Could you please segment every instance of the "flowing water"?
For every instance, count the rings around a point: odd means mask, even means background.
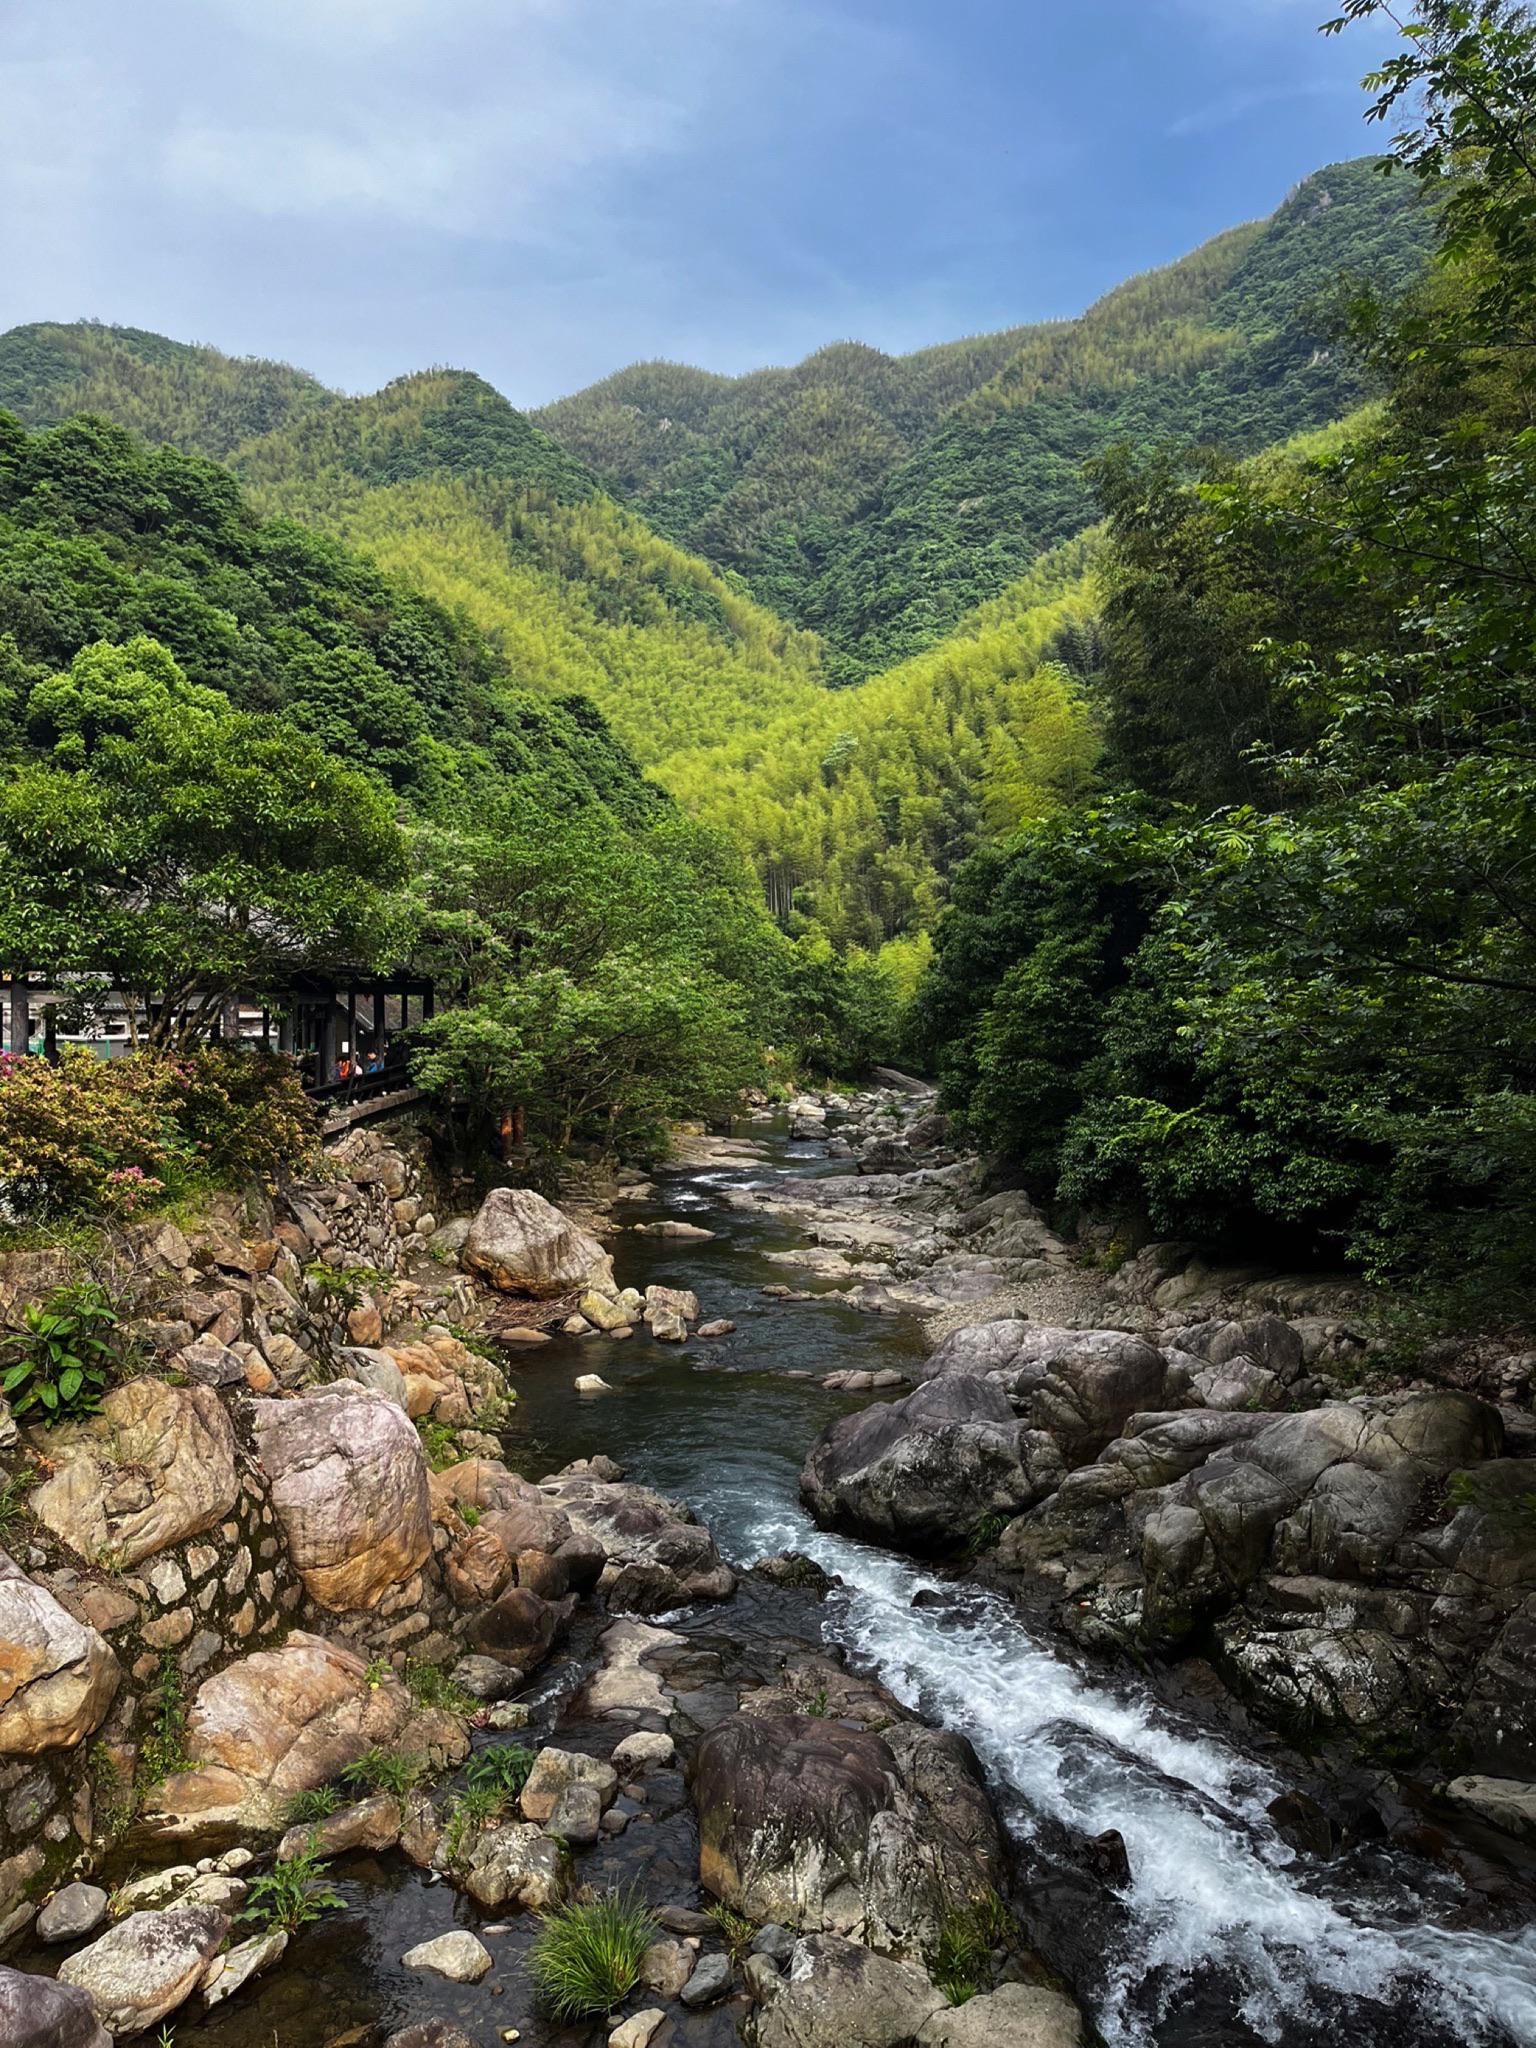
[[[645,1338],[560,1340],[511,1360],[521,1396],[506,1455],[520,1470],[537,1474],[599,1449],[620,1458],[630,1475],[692,1504],[737,1564],[792,1547],[808,1552],[844,1582],[819,1611],[821,1628],[901,1698],[974,1742],[1017,1848],[1024,1918],[1043,1951],[1069,1978],[1110,2048],[1204,2048],[1262,2041],[1290,2048],[1506,2048],[1536,2044],[1536,1929],[1490,1925],[1455,1877],[1378,1842],[1327,1862],[1301,1858],[1280,1839],[1265,1807],[1288,1784],[1284,1752],[1256,1745],[1252,1752],[1163,1706],[1148,1689],[1082,1666],[997,1598],[912,1562],[814,1529],[797,1502],[798,1467],[819,1428],[860,1401],[822,1391],[820,1377],[838,1368],[898,1365],[921,1350],[911,1325],[851,1310],[833,1293],[797,1303],[765,1299],[763,1285],[800,1279],[764,1255],[797,1243],[793,1225],[725,1205],[721,1183],[832,1171],[819,1148],[772,1138],[771,1163],[668,1177],[653,1214],[703,1221],[718,1234],[707,1244],[624,1234],[615,1257],[620,1284],[660,1281],[697,1290],[706,1315],[735,1318],[733,1336],[676,1350]],[[340,1874],[349,1910],[304,1936],[282,1965],[208,2018],[180,2021],[177,2048],[363,2048],[407,2020],[451,2015],[487,2048],[518,2027],[524,2048],[601,2043],[607,2034],[553,2030],[531,2010],[519,1964],[532,1933],[526,1915],[490,1928],[467,1902],[392,1858],[351,1863]],[[654,1900],[692,1897],[692,1838],[679,1784],[672,1810],[589,1853],[582,1875],[600,1884],[641,1876]],[[497,1959],[481,1987],[455,1987],[399,1969],[402,1950],[455,1924],[476,1926]],[[1082,1839],[1113,1827],[1126,1842],[1132,1881],[1118,1893],[1082,1879]],[[733,2010],[676,2020],[679,2048],[722,2048],[737,2038]],[[720,1610],[702,1610],[679,1624],[700,1636],[750,1625],[755,1592]],[[598,1372],[614,1391],[577,1396],[576,1373]],[[571,1681],[558,1665],[539,1682],[547,1696]],[[538,1732],[548,1733],[557,1703],[547,1700]]]
[[[1288,1783],[1275,1768],[1167,1711],[1150,1693],[1087,1675],[1054,1644],[1034,1637],[1008,1604],[892,1554],[816,1530],[798,1503],[797,1476],[807,1446],[828,1417],[860,1403],[822,1393],[818,1378],[837,1368],[897,1364],[917,1346],[910,1327],[845,1308],[834,1294],[801,1304],[764,1301],[763,1283],[799,1279],[762,1255],[794,1240],[793,1228],[721,1205],[712,1188],[769,1170],[747,1165],[670,1182],[667,1212],[707,1222],[718,1238],[696,1246],[628,1236],[617,1262],[621,1282],[659,1278],[698,1290],[705,1314],[735,1317],[739,1329],[716,1349],[698,1343],[680,1358],[644,1341],[582,1343],[579,1358],[616,1388],[571,1407],[568,1363],[548,1348],[524,1374],[519,1426],[560,1460],[602,1444],[622,1457],[630,1474],[691,1502],[734,1562],[792,1548],[804,1550],[845,1583],[824,1611],[824,1628],[905,1701],[975,1743],[1025,1863],[1052,1864],[1062,1838],[1118,1829],[1129,1853],[1132,1886],[1101,1926],[1071,1928],[1075,1985],[1111,2048],[1245,2041],[1421,2048],[1443,2043],[1536,2043],[1536,1929],[1480,1929],[1457,1879],[1378,1845],[1331,1864],[1310,1864],[1281,1840],[1265,1808]],[[819,1147],[775,1143],[775,1171],[825,1173]],[[1042,1908],[1040,1931],[1048,1950],[1078,1901],[1059,1913]]]

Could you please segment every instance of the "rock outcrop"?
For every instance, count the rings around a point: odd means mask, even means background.
[[[723,1902],[756,1921],[856,1938],[875,1949],[917,1953],[933,1944],[947,1916],[989,1893],[999,1874],[1001,1842],[969,1748],[960,1738],[909,1723],[893,1723],[880,1734],[844,1727],[831,1718],[784,1713],[774,1701],[737,1713],[708,1732],[700,1744],[689,1777],[699,1821],[701,1883]]]
[[[1061,1453],[1051,1436],[1020,1423],[1003,1391],[985,1379],[954,1373],[934,1379],[903,1400],[840,1417],[823,1432],[809,1454],[800,1479],[802,1497],[819,1523],[914,1549],[937,1550],[963,1547],[984,1517],[1014,1515],[1054,1490],[1065,1468]]]
[[[422,1444],[402,1409],[378,1393],[347,1381],[314,1390],[298,1401],[258,1401],[252,1410],[260,1463],[294,1563],[311,1597],[321,1606],[339,1612],[372,1607],[389,1588],[410,1577],[431,1553],[431,1501]]]
[[[612,1263],[599,1241],[530,1189],[500,1188],[489,1193],[472,1223],[460,1255],[463,1266],[503,1292],[547,1300],[592,1289],[610,1293],[614,1283]]]
[[[29,1755],[78,1745],[102,1723],[121,1678],[117,1657],[96,1629],[76,1619],[45,1589],[32,1581],[7,1554],[0,1550],[0,1755]]]
[[[230,1513],[238,1496],[234,1433],[225,1407],[211,1386],[174,1386],[146,1376],[109,1391],[97,1417],[52,1431],[46,1442],[52,1473],[29,1497],[29,1506],[40,1522],[82,1556],[94,1562],[127,1566],[205,1531]]]
[[[291,1796],[326,1783],[368,1750],[394,1742],[410,1716],[410,1696],[393,1676],[371,1679],[363,1659],[337,1644],[296,1629],[280,1648],[255,1652],[202,1683],[188,1715],[186,1745],[192,1767],[167,1778],[145,1810],[145,1825],[163,1837],[213,1842],[241,1827],[276,1827]]]

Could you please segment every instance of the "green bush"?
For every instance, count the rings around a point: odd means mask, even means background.
[[[64,1047],[57,1067],[39,1057],[0,1055],[0,1191],[15,1218],[45,1219],[71,1215],[126,1219],[210,1179],[235,1184],[254,1178],[270,1179],[309,1160],[317,1143],[313,1116],[291,1059],[254,1048],[214,1045],[177,1058],[148,1051],[106,1061],[80,1047]]]
[[[556,2020],[567,2022],[609,2014],[638,1983],[643,1956],[657,1936],[657,1925],[635,1890],[610,1891],[593,1900],[555,1908],[543,1916],[542,1928],[529,1954],[528,1971],[541,2001]]]
[[[0,1391],[17,1417],[37,1408],[48,1426],[96,1412],[120,1350],[116,1337],[119,1315],[99,1284],[82,1282],[58,1289],[43,1303],[26,1303],[22,1310],[22,1327],[0,1347]]]

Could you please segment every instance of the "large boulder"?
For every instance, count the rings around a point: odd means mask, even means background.
[[[499,1188],[489,1193],[474,1219],[460,1255],[466,1269],[482,1276],[500,1291],[545,1300],[594,1289],[611,1294],[614,1288],[613,1264],[599,1241],[531,1189]]]
[[[0,1755],[25,1755],[76,1746],[100,1725],[115,1695],[120,1675],[117,1657],[96,1629],[76,1619],[46,1590],[27,1577],[7,1554],[0,1550]]]
[[[59,1983],[83,1988],[102,2024],[118,2036],[144,2032],[182,2004],[196,1988],[229,1931],[229,1917],[212,1906],[133,1912],[90,1945],[66,1959],[58,1971]]]
[[[0,2040],[9,2048],[112,2048],[111,2037],[101,2025],[86,1991],[42,1976],[0,1965]]]
[[[973,1757],[962,1739],[913,1724],[895,1724],[879,1735],[819,1716],[767,1711],[738,1713],[718,1723],[698,1744],[689,1779],[699,1825],[700,1882],[717,1898],[756,1921],[853,1937],[883,1951],[911,1952],[931,1946],[948,1916],[987,1893],[996,1882],[1000,1858],[999,1836]]]
[[[259,1458],[292,1560],[314,1601],[337,1612],[372,1608],[389,1588],[408,1578],[431,1553],[431,1506],[426,1462],[420,1439],[401,1408],[383,1397],[351,1382],[337,1382],[296,1401],[256,1401],[252,1409]]]
[[[819,1523],[914,1549],[939,1550],[963,1546],[984,1516],[1017,1514],[1055,1489],[1065,1468],[1053,1440],[1017,1420],[1006,1394],[988,1378],[956,1373],[933,1379],[900,1402],[868,1408],[835,1420],[814,1443],[801,1474],[801,1496]]]
[[[324,1784],[373,1747],[387,1745],[398,1736],[411,1714],[410,1696],[393,1676],[370,1683],[367,1666],[355,1652],[296,1629],[279,1648],[254,1652],[203,1682],[189,1712],[185,1743],[192,1767],[168,1778],[147,1803],[144,1822],[153,1832],[178,1839],[214,1839],[241,1826],[277,1826],[292,1795]]]
[[[1081,2048],[1083,2032],[1081,2013],[1070,1997],[1043,1985],[1011,1983],[930,2016],[918,2035],[919,2048]]]
[[[177,1386],[142,1377],[107,1393],[98,1416],[53,1431],[46,1446],[52,1474],[29,1495],[28,1506],[42,1524],[85,1558],[128,1565],[205,1531],[230,1514],[238,1497],[234,1432],[218,1393],[203,1385]]]
[[[557,1476],[542,1483],[539,1490],[549,1505],[559,1508],[574,1535],[600,1547],[606,1558],[600,1582],[612,1611],[666,1612],[696,1600],[729,1598],[736,1579],[719,1555],[710,1531],[686,1507],[640,1485],[574,1474]]]
[[[868,1948],[835,1936],[817,1933],[796,1944],[785,1983],[765,2009],[757,2023],[756,2048],[913,2048],[927,2022],[948,2008],[946,1999],[916,1966],[876,1954]]]
[[[941,1344],[920,1369],[929,1380],[955,1375],[988,1381],[1007,1396],[1014,1412],[1034,1428],[1050,1432],[1069,1467],[1095,1458],[1135,1413],[1165,1405],[1170,1363],[1164,1354],[1136,1334],[1114,1329],[1079,1331],[1009,1319],[959,1329]]]

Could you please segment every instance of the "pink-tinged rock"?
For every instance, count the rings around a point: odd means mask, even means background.
[[[426,1461],[419,1438],[400,1406],[352,1382],[339,1382],[295,1401],[258,1401],[252,1407],[258,1454],[293,1562],[314,1601],[338,1613],[372,1608],[389,1588],[408,1578],[431,1553],[431,1508]]]

